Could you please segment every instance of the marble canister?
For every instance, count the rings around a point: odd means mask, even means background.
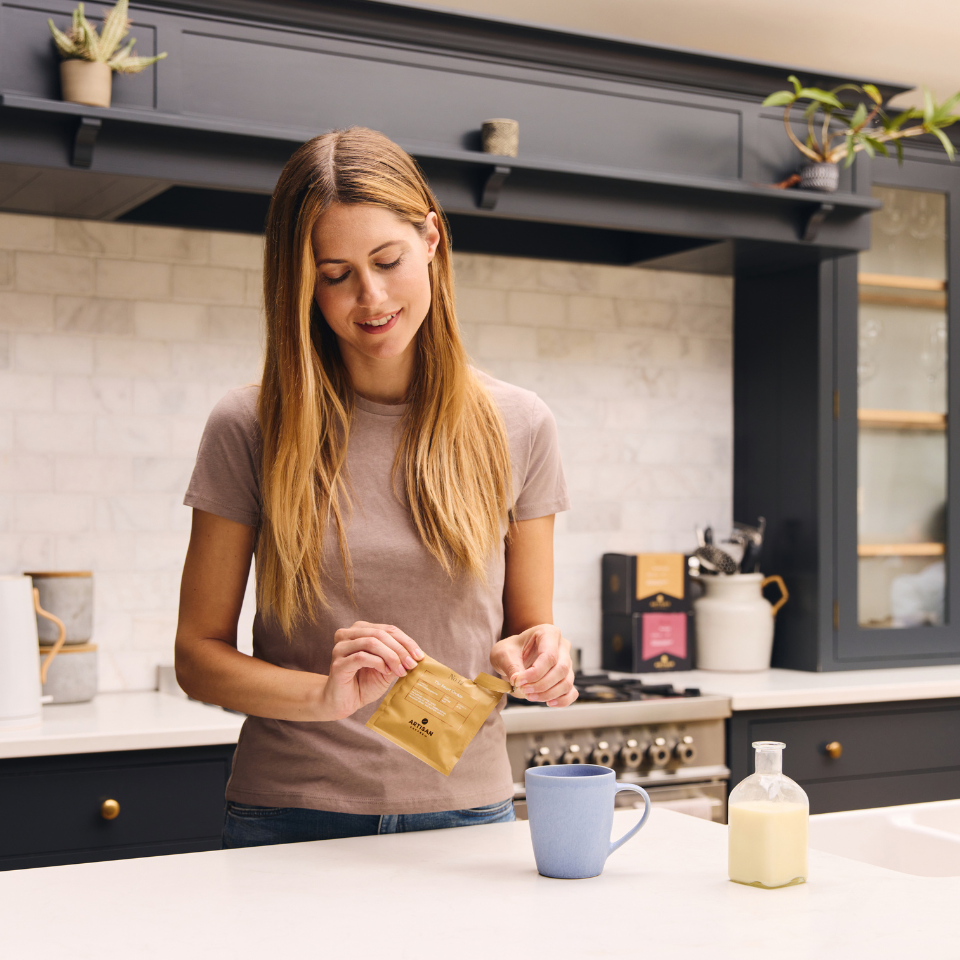
[[[63,572],[46,571],[42,572],[28,572],[24,575],[31,577],[35,588],[39,590],[40,607],[62,619],[66,628],[66,644],[87,644],[92,637],[93,593],[93,576],[91,571]],[[37,616],[38,636],[41,644],[54,644],[58,635],[57,627],[50,620]]]

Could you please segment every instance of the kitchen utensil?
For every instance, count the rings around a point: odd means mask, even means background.
[[[706,594],[694,601],[697,636],[697,668],[707,670],[748,672],[765,670],[770,667],[774,630],[774,616],[790,596],[781,577],[776,575],[764,578],[760,572],[703,578]],[[772,606],[762,595],[762,589],[772,581],[778,584],[782,597]]]
[[[705,546],[700,547],[696,550],[694,555],[700,560],[702,568],[712,573],[737,574],[737,563],[731,556],[719,547],[709,543]]]
[[[760,557],[760,546],[752,540],[748,540],[744,547],[743,555],[740,564],[740,573],[756,573]]]
[[[531,836],[538,872],[544,876],[563,879],[589,878],[600,875],[607,858],[642,828],[650,813],[650,799],[645,790],[635,784],[618,782],[613,769],[593,764],[564,764],[530,768],[525,771],[525,789]],[[616,794],[626,790],[634,791],[644,798],[644,812],[639,822],[617,841],[610,840]]]
[[[59,623],[58,619],[40,608],[38,595],[29,576],[0,576],[0,729],[38,725],[41,720],[41,678],[37,663],[38,640],[36,613]],[[61,622],[57,641],[48,658],[48,664],[63,645],[66,631]]]
[[[92,700],[98,689],[98,663],[97,646],[93,644],[67,644],[62,647],[55,660],[50,662],[41,688],[45,702],[56,703],[77,703]],[[44,667],[53,647],[40,645],[40,662]]]
[[[34,589],[39,590],[41,606],[61,619],[66,627],[66,644],[87,644],[92,636],[93,604],[93,574],[89,571],[62,572],[40,571],[24,573],[33,580]],[[37,616],[38,640],[43,644],[52,644],[57,640],[58,631],[55,625]]]
[[[714,539],[712,526],[708,526],[704,531],[704,537],[705,545],[709,546],[713,545]]]

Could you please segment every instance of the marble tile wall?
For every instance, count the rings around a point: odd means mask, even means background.
[[[556,417],[573,509],[557,518],[554,618],[571,641],[582,648],[586,666],[599,666],[600,598],[599,559],[604,552],[677,551],[694,549],[694,525],[710,523],[726,531],[732,523],[732,279],[664,271],[471,255],[456,257],[458,314],[475,363],[492,375],[538,392]]]
[[[189,511],[181,502],[207,413],[228,388],[258,379],[261,354],[260,240],[251,236],[0,214],[0,574],[35,569],[94,569],[96,576],[95,641],[101,649],[101,690],[148,689],[155,685],[156,664],[171,662],[179,580],[189,527]],[[725,278],[474,255],[456,256],[458,306],[467,342],[477,365],[498,377],[538,391],[556,414],[574,509],[557,520],[556,620],[592,665],[599,659],[599,555],[607,550],[689,549],[695,522],[729,525],[731,506],[731,285]],[[241,646],[249,649],[250,590],[241,623]]]

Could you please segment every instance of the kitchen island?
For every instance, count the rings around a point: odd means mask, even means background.
[[[601,877],[582,881],[550,880],[536,874],[527,823],[520,823],[76,865],[0,873],[0,926],[5,957],[121,960],[149,958],[260,960],[272,957],[419,958],[449,955],[459,960],[494,956],[731,958],[891,958],[956,956],[960,878],[933,879],[914,877],[811,850],[809,883],[772,891],[731,884],[726,878],[726,827],[656,808],[644,830],[610,858]],[[622,834],[637,818],[634,810],[615,814],[614,836]]]

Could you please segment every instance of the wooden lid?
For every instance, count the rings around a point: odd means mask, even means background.
[[[68,578],[93,577],[92,571],[40,571],[38,572],[24,572],[23,575],[33,578]]]

